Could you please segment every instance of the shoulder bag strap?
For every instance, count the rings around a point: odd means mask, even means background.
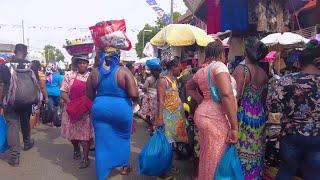
[[[209,87],[212,87],[212,83],[213,85],[212,80],[212,71],[211,73],[214,63],[213,61],[209,66],[208,69],[208,83]]]
[[[176,81],[172,81],[169,77],[165,76],[165,77],[170,84],[171,84],[171,88],[173,89],[177,89],[178,87],[177,86],[177,82]]]
[[[250,71],[246,65],[243,65],[244,69],[244,81],[242,89],[241,96],[243,95],[246,83],[247,78],[247,74],[251,72]]]

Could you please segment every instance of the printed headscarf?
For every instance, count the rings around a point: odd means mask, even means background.
[[[105,75],[107,75],[111,73],[114,68],[120,64],[120,51],[118,50],[114,50],[116,51],[108,51],[110,52],[101,51],[99,55],[99,70],[100,74]]]

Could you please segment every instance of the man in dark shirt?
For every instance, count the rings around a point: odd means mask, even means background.
[[[6,120],[8,124],[8,131],[7,138],[8,144],[10,148],[9,152],[10,156],[9,157],[8,162],[11,166],[15,166],[19,165],[20,149],[19,126],[19,122],[22,131],[24,146],[23,150],[27,151],[33,147],[34,143],[30,136],[30,126],[29,122],[30,116],[32,112],[32,106],[21,108],[14,108],[4,103],[4,98],[8,95],[8,91],[10,86],[11,73],[10,72],[9,65],[15,64],[17,69],[22,69],[26,68],[29,63],[26,59],[27,51],[27,46],[23,44],[17,44],[14,51],[15,55],[12,61],[7,63],[0,66],[0,113],[4,115]]]

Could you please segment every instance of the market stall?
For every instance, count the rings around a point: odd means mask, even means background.
[[[215,40],[216,38],[207,34],[205,31],[197,27],[186,24],[171,24],[164,28],[154,36],[151,40],[151,44],[156,46],[162,49],[160,55],[161,60],[175,56],[181,57],[182,61],[195,60],[196,59],[200,61],[199,63],[204,62],[203,51],[204,47],[209,43]]]

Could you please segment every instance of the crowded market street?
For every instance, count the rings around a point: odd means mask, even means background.
[[[320,0],[89,0],[57,0],[53,1],[37,0],[1,0],[0,23],[0,180],[292,180],[320,180]]]
[[[95,179],[95,163],[93,159],[89,168],[80,171],[76,166],[78,162],[73,161],[70,152],[72,152],[72,145],[62,138],[60,136],[59,128],[54,128],[43,125],[39,125],[36,129],[32,130],[32,135],[36,141],[35,148],[25,153],[23,157],[23,163],[17,168],[13,168],[6,163],[4,154],[0,156],[0,172],[2,180],[16,180],[23,179],[30,180],[34,179],[61,180],[91,180]],[[116,169],[110,176],[110,180],[153,180],[157,178],[153,177],[143,176],[137,174],[136,169],[138,155],[141,149],[147,141],[149,137],[149,133],[145,129],[145,123],[138,119],[137,122],[137,132],[132,137],[131,148],[132,146],[131,155],[131,160],[134,171],[128,176],[121,176]],[[181,161],[177,163],[179,168],[181,168],[182,172],[177,179],[180,180],[191,180],[192,170],[192,164]],[[90,158],[94,159],[93,153],[92,153]]]

